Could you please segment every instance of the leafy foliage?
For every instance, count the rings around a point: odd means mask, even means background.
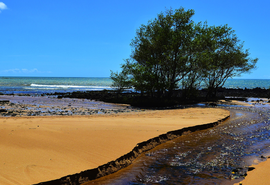
[[[119,92],[121,92],[126,89],[128,89],[132,87],[130,79],[126,70],[122,70],[120,73],[111,71],[111,73],[110,77],[113,81],[112,87],[113,87],[117,88]]]
[[[228,78],[239,76],[243,73],[249,72],[251,69],[255,68],[256,63],[258,59],[250,59],[248,50],[243,50],[243,43],[240,42],[232,29],[226,25],[222,26],[213,26],[209,27],[205,24],[202,28],[202,38],[201,45],[204,47],[203,52],[204,56],[200,58],[204,59],[203,74],[203,79],[209,91],[207,96],[215,96],[216,92],[216,89],[223,86]]]

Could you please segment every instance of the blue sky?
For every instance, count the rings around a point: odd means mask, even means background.
[[[209,25],[222,25],[227,24],[235,30],[238,37],[241,41],[245,41],[244,48],[249,49],[252,58],[259,58],[257,69],[250,74],[242,75],[241,78],[258,79],[270,79],[269,65],[270,51],[269,45],[270,41],[270,17],[269,13],[270,1],[266,0],[229,0],[225,1],[217,0],[130,0],[103,0],[99,1],[89,0],[79,0],[75,1],[63,0],[0,0],[0,61],[1,65],[0,70],[0,76],[32,76],[55,77],[109,77],[111,70],[116,71],[120,69],[120,64],[131,55],[130,43],[141,24],[147,24],[148,20],[154,19],[160,12],[170,8],[176,9],[182,7],[195,10],[195,14],[193,18],[194,22],[207,21]]]

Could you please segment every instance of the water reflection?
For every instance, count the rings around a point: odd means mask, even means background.
[[[231,112],[231,118],[225,122],[213,128],[192,133],[188,133],[171,141],[165,143],[146,153],[136,160],[131,166],[116,173],[89,183],[90,184],[129,184],[133,185],[142,184],[224,184],[226,183],[233,184],[233,179],[240,179],[244,177],[248,169],[248,167],[255,158],[264,159],[260,157],[270,152],[270,123],[269,125],[270,112],[268,108],[256,107],[252,108],[234,107],[228,107]]]

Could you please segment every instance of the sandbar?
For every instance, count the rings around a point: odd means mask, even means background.
[[[35,117],[7,117],[0,118],[0,157],[0,184],[33,184],[60,178],[60,177],[80,172],[85,170],[94,168],[113,160],[129,152],[139,143],[167,132],[187,127],[215,122],[229,116],[229,111],[217,108],[188,108],[186,109],[162,110],[154,110],[148,111],[116,114],[81,116],[57,116]]]

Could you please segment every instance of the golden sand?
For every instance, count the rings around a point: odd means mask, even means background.
[[[255,169],[251,171],[247,172],[247,175],[244,180],[239,183],[235,183],[235,185],[240,185],[238,184],[245,185],[266,185],[270,184],[270,173],[269,175],[270,168],[270,160],[268,160],[263,162],[262,162],[257,165],[255,165],[251,166],[256,168]]]

